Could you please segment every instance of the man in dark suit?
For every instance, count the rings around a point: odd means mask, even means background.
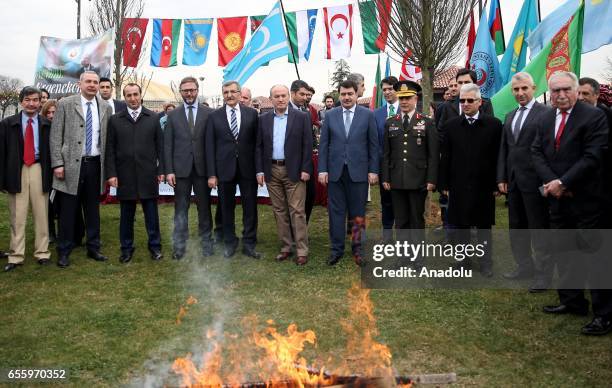
[[[608,146],[604,153],[603,160],[603,173],[604,179],[602,205],[603,209],[598,226],[605,229],[612,229],[612,134],[612,109],[602,103],[598,103],[600,92],[600,84],[595,79],[587,77],[579,78],[578,96],[578,100],[582,101],[588,104],[595,106],[604,112],[606,116],[609,130],[608,133]]]
[[[48,194],[51,188],[51,167],[49,146],[50,124],[47,120],[38,114],[40,105],[40,90],[26,85],[20,92],[19,99],[22,111],[1,121],[0,126],[0,189],[8,192],[8,199],[11,229],[10,251],[7,264],[4,268],[5,272],[11,271],[22,265],[24,261],[28,210],[31,204],[35,233],[35,247],[33,255],[40,265],[48,264],[50,260],[47,214],[48,208]]]
[[[211,113],[206,131],[206,149],[208,184],[209,188],[218,187],[219,197],[222,209],[223,229],[223,236],[225,245],[224,256],[228,258],[234,256],[238,245],[238,241],[235,231],[235,195],[237,185],[240,190],[240,196],[243,212],[242,254],[257,259],[262,256],[255,250],[257,227],[257,186],[256,151],[258,128],[258,112],[254,109],[239,105],[240,97],[240,86],[235,80],[223,83],[222,90],[225,105]]]
[[[448,220],[453,227],[451,238],[458,243],[469,243],[471,227],[477,227],[477,240],[481,243],[487,242],[484,256],[480,260],[480,271],[483,276],[489,277],[493,276],[491,252],[492,248],[491,226],[495,224],[495,197],[498,193],[496,178],[496,166],[502,130],[502,123],[494,117],[479,112],[481,97],[479,87],[475,84],[466,84],[461,87],[459,100],[461,104],[462,115],[448,120],[442,129],[447,135],[444,140],[440,168],[440,185],[443,193],[449,197]],[[461,264],[465,267],[471,267],[471,263],[467,257]]]
[[[348,80],[339,84],[339,93],[342,106],[328,111],[321,132],[321,139],[319,151],[319,182],[324,185],[328,185],[328,196],[329,230],[331,242],[331,253],[327,261],[329,265],[336,265],[343,255],[346,232],[346,213],[353,222],[352,252],[355,263],[360,266],[365,264],[362,256],[361,241],[365,228],[365,205],[367,200],[368,184],[372,185],[378,183],[379,159],[377,128],[373,113],[366,108],[357,105],[357,94],[359,87],[356,83]]]
[[[80,78],[80,77],[84,72],[89,71],[93,72],[100,76],[100,68],[96,67],[91,64],[91,58],[87,55],[82,58],[81,62],[81,66],[78,70],[76,75]]]
[[[189,237],[188,218],[192,187],[195,194],[198,214],[198,235],[200,240],[202,257],[210,257],[214,252],[211,232],[212,228],[212,222],[210,204],[210,189],[206,183],[207,169],[205,153],[206,149],[206,128],[212,109],[198,102],[197,98],[199,87],[198,81],[193,77],[185,77],[180,82],[179,89],[184,102],[175,109],[169,112],[164,135],[164,167],[168,184],[174,188],[175,194],[175,207],[173,241],[173,259],[178,260],[182,259],[185,254],[187,241]]]
[[[388,118],[397,115],[400,111],[398,97],[394,87],[398,81],[396,77],[390,76],[380,81],[380,86],[383,96],[386,101],[386,105],[375,110],[374,114],[378,132],[379,148],[379,157],[382,165],[383,158],[385,126]],[[382,178],[379,186],[380,192],[383,233],[383,239],[386,241],[391,241],[393,237],[394,216],[391,191],[383,189]]]
[[[117,113],[127,108],[126,102],[114,99],[113,98],[113,85],[110,79],[105,77],[101,77],[99,85],[100,85],[100,96],[111,106],[113,114]]]
[[[539,128],[542,124],[542,117],[551,109],[536,101],[533,97],[536,87],[530,73],[520,72],[511,77],[511,90],[520,107],[507,114],[505,120],[500,147],[497,169],[497,180],[500,193],[507,194],[511,249],[517,265],[515,270],[503,276],[508,279],[535,279],[530,288],[531,292],[545,291],[550,285],[553,271],[553,266],[546,243],[546,236],[538,231],[548,228],[548,202],[539,192],[540,180],[533,166],[531,155],[531,145]]]
[[[143,210],[148,239],[148,247],[153,261],[162,259],[160,230],[157,203],[159,189],[158,184],[164,180],[163,165],[163,135],[157,114],[140,105],[142,100],[140,86],[130,82],[123,88],[123,93],[128,105],[126,109],[112,116],[109,123],[106,152],[106,175],[109,185],[117,189],[117,197],[120,201],[120,234],[121,254],[119,260],[123,264],[131,261],[134,249],[134,234],[133,227],[137,201],[141,203]]]
[[[548,82],[552,103],[556,108],[542,118],[543,123],[535,138],[532,148],[532,156],[537,173],[543,183],[543,193],[550,201],[550,225],[552,229],[576,229],[585,230],[598,228],[601,213],[602,167],[603,153],[608,143],[608,127],[604,113],[594,106],[578,101],[578,78],[571,72],[557,72],[551,76]],[[588,271],[587,263],[580,259],[583,255],[578,251],[572,252],[571,257],[560,254],[557,245],[562,241],[555,241],[554,253],[559,274],[559,287],[558,292],[560,304],[543,307],[544,312],[552,314],[568,314],[587,315],[589,306],[582,290],[575,287],[579,283],[583,288],[589,277],[599,275]],[[591,289],[594,318],[591,322],[582,328],[582,333],[589,335],[602,335],[612,331],[612,290]]]
[[[276,85],[270,89],[270,98],[275,110],[264,114],[259,117],[259,134],[257,150],[257,162],[264,173],[258,173],[257,179],[261,187],[266,182],[276,220],[278,235],[282,245],[277,261],[287,260],[291,255],[292,246],[295,245],[297,253],[296,265],[305,265],[308,260],[308,234],[305,211],[306,183],[312,177],[312,146],[311,125],[307,113],[288,107],[289,99],[289,89],[283,85]]]
[[[107,125],[112,113],[110,106],[97,96],[99,89],[99,76],[91,71],[86,71],[81,76],[79,84],[81,90],[80,94],[64,98],[59,101],[52,125],[50,142],[52,166],[54,170],[53,188],[57,190],[56,199],[60,203],[59,228],[57,247],[59,256],[57,264],[63,269],[70,265],[69,257],[75,245],[77,213],[82,210],[84,214],[87,239],[87,256],[97,261],[107,261],[106,257],[100,253],[100,216],[99,211],[100,195],[105,189],[104,168]]]

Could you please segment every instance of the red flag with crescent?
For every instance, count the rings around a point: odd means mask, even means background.
[[[412,56],[412,52],[408,49],[404,55],[400,72],[399,80],[408,80],[417,81],[422,79],[422,75],[421,68],[413,65],[408,62],[409,58]]]
[[[326,59],[337,59],[350,57],[353,38],[352,27],[353,5],[347,5],[332,7],[324,7],[324,17],[327,42]]]
[[[122,31],[121,35],[123,44],[123,65],[127,67],[137,67],[141,52],[143,42],[148,24],[149,19],[131,18],[124,18],[122,26]]]

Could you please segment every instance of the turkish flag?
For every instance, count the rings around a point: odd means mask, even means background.
[[[246,34],[247,24],[247,17],[231,17],[229,18],[221,18],[217,19],[218,35],[218,42],[219,58],[218,62],[219,66],[226,66],[243,47]]]
[[[466,59],[465,68],[470,68],[470,60],[472,56],[474,46],[476,37],[474,18],[474,13],[473,10],[470,14],[470,24],[468,33],[467,44],[467,55]]]
[[[139,58],[148,23],[148,19],[130,18],[125,18],[123,22],[121,35],[123,44],[123,65],[129,67],[137,67]]]

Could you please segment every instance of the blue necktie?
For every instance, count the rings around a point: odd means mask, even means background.
[[[86,123],[86,148],[85,152],[86,156],[92,155],[91,154],[92,150],[93,136],[93,123],[91,107],[92,102],[87,102]]]
[[[345,118],[344,123],[346,136],[348,137],[351,124],[352,120],[351,119],[351,111],[349,110],[345,110]]]
[[[238,137],[239,132],[238,130],[237,121],[236,110],[237,109],[233,108],[231,110],[231,130],[234,137],[236,140]]]

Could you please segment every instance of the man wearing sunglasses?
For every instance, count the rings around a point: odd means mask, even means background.
[[[454,229],[450,236],[453,243],[469,243],[471,227],[477,227],[478,242],[486,245],[484,256],[480,258],[480,271],[483,276],[489,277],[493,276],[491,252],[492,247],[491,226],[495,224],[495,198],[497,194],[496,167],[503,124],[496,118],[479,112],[482,101],[479,87],[475,84],[466,84],[461,87],[459,100],[461,104],[462,115],[447,121],[441,130],[447,133],[442,146],[439,183],[443,192],[449,198],[448,213],[448,220]],[[465,268],[471,268],[471,263],[467,257],[460,264]]]

